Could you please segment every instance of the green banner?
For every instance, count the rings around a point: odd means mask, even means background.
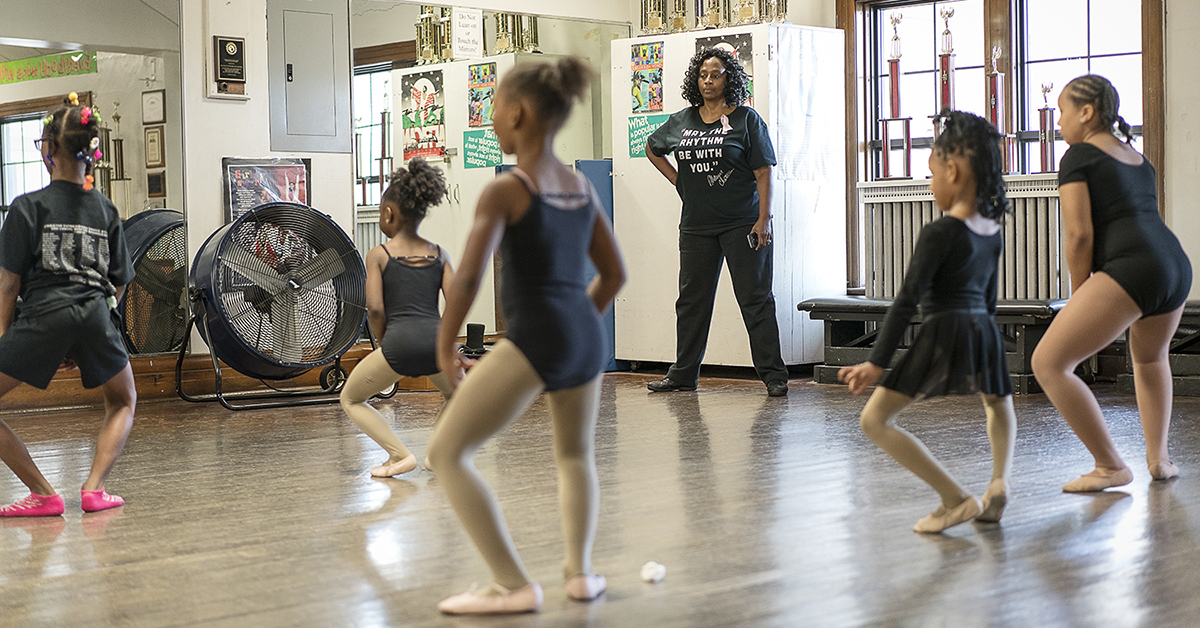
[[[645,157],[645,147],[648,137],[670,118],[670,114],[661,114],[659,115],[637,116],[630,117],[628,125],[629,147],[629,157],[634,158]]]
[[[465,168],[482,168],[499,166],[502,162],[502,153],[496,134],[490,129],[464,131],[464,146],[463,155]]]
[[[97,73],[96,51],[81,51],[69,53],[57,54],[0,63],[0,85],[49,78]]]

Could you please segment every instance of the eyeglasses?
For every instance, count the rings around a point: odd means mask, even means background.
[[[33,140],[33,143],[36,149],[41,150],[42,145],[44,141],[44,139],[41,138]]]

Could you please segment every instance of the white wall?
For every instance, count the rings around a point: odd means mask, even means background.
[[[1200,290],[1200,213],[1197,209],[1197,201],[1200,197],[1200,81],[1196,80],[1194,44],[1200,39],[1200,4],[1192,0],[1165,0],[1166,19],[1165,30],[1166,117],[1165,168],[1159,170],[1165,185],[1164,211],[1166,221],[1179,238],[1193,265],[1193,299]]]
[[[128,0],[101,2],[90,0],[57,0],[51,3],[38,0],[6,0],[3,4],[3,20],[0,24],[0,44],[34,47],[118,51],[141,53],[146,51],[179,50],[177,0]]]

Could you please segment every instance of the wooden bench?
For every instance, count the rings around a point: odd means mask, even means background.
[[[798,309],[809,313],[810,319],[824,321],[824,363],[814,367],[814,380],[820,383],[837,383],[837,372],[841,367],[866,361],[872,350],[875,339],[891,301],[864,297],[848,296],[841,297],[809,299],[798,304]],[[1054,316],[1067,301],[1000,300],[997,305],[996,321],[1004,334],[1009,366],[1016,394],[1028,394],[1040,391],[1033,376],[1031,365],[1032,353]],[[902,355],[913,334],[907,332],[896,357]],[[1197,320],[1200,325],[1200,303],[1197,303]],[[912,325],[919,324],[920,318],[913,318]]]

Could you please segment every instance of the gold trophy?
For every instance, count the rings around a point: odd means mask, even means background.
[[[512,25],[514,16],[506,13],[495,13],[496,31],[496,38],[494,54],[502,54],[514,52],[513,39],[513,27]]]
[[[758,16],[756,4],[753,0],[737,0],[733,12],[733,23],[737,25],[750,24],[755,23]]]
[[[438,61],[439,54],[437,17],[435,15],[435,7],[427,5],[420,5],[421,12],[418,22],[415,23],[416,29],[417,59],[418,65],[430,64]]]
[[[688,31],[686,16],[687,8],[687,0],[672,0],[672,10],[670,16],[670,27],[669,31],[672,33],[679,33]]]
[[[642,18],[642,29],[644,34],[660,34],[666,32],[664,15],[665,11],[665,0],[641,0]]]
[[[439,26],[439,34],[440,58],[444,61],[451,61],[454,59],[453,46],[452,13],[453,9],[449,7],[441,7],[441,16],[438,22]]]

